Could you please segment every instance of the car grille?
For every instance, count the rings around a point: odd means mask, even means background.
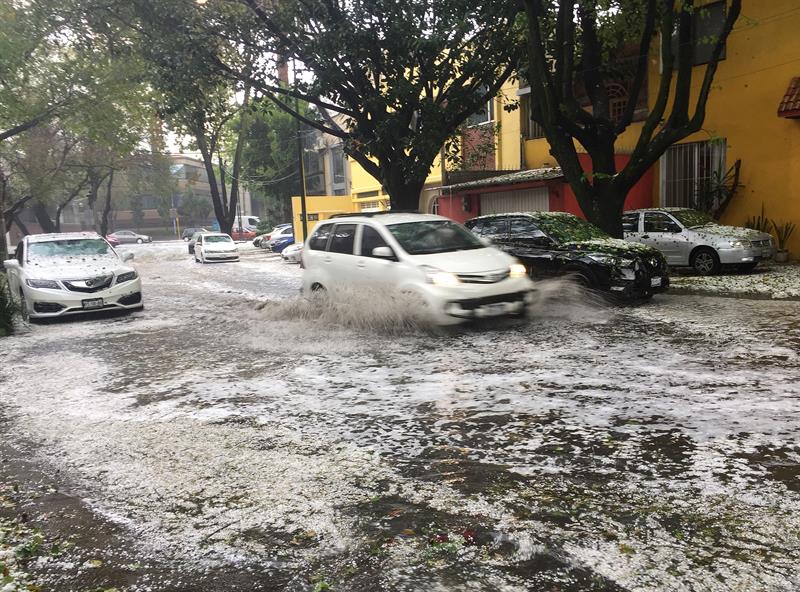
[[[461,282],[468,283],[496,283],[506,279],[509,275],[509,269],[483,273],[469,274],[457,274]]]
[[[82,280],[77,280],[63,281],[63,283],[68,290],[76,292],[89,293],[100,291],[109,287],[114,277],[112,273],[106,276],[99,276]]]
[[[757,248],[761,248],[770,247],[771,243],[770,239],[766,239],[764,240],[755,240],[751,241],[752,246]]]

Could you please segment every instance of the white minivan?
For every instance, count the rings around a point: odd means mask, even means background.
[[[533,296],[533,284],[524,266],[511,256],[484,243],[461,225],[441,216],[426,214],[381,212],[340,216],[318,223],[305,245],[302,252],[304,294],[355,291],[364,288],[411,296],[425,306],[431,320],[439,324],[454,324],[464,320],[501,315],[524,315]]]

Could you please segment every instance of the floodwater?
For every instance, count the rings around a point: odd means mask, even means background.
[[[390,314],[374,295],[353,295],[347,303],[323,306],[298,299],[301,269],[255,253],[234,264],[195,265],[182,244],[132,246],[145,286],[145,311],[133,315],[37,325],[2,343],[2,435],[9,464],[26,459],[79,508],[80,521],[95,520],[94,531],[112,533],[91,543],[105,562],[101,578],[64,556],[29,566],[50,590],[85,589],[87,584],[131,590],[544,591],[791,591],[800,588],[800,319],[797,303],[662,295],[641,307],[612,307],[581,299],[556,283],[546,284],[530,320],[493,322],[444,331],[428,327],[399,305]]]

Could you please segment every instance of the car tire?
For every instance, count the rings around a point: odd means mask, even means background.
[[[141,244],[143,243],[143,239],[139,238],[136,240],[137,244]]]
[[[594,287],[592,279],[584,272],[578,269],[568,269],[565,276],[567,280],[577,287],[579,287],[585,290],[589,290]]]
[[[706,276],[713,275],[719,272],[720,268],[720,263],[719,256],[712,248],[702,247],[695,250],[692,254],[690,264],[696,273],[701,276]]]

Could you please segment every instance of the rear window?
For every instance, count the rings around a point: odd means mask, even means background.
[[[309,249],[314,250],[325,250],[333,227],[331,224],[327,224],[320,227],[315,231],[309,239],[308,244]]]

